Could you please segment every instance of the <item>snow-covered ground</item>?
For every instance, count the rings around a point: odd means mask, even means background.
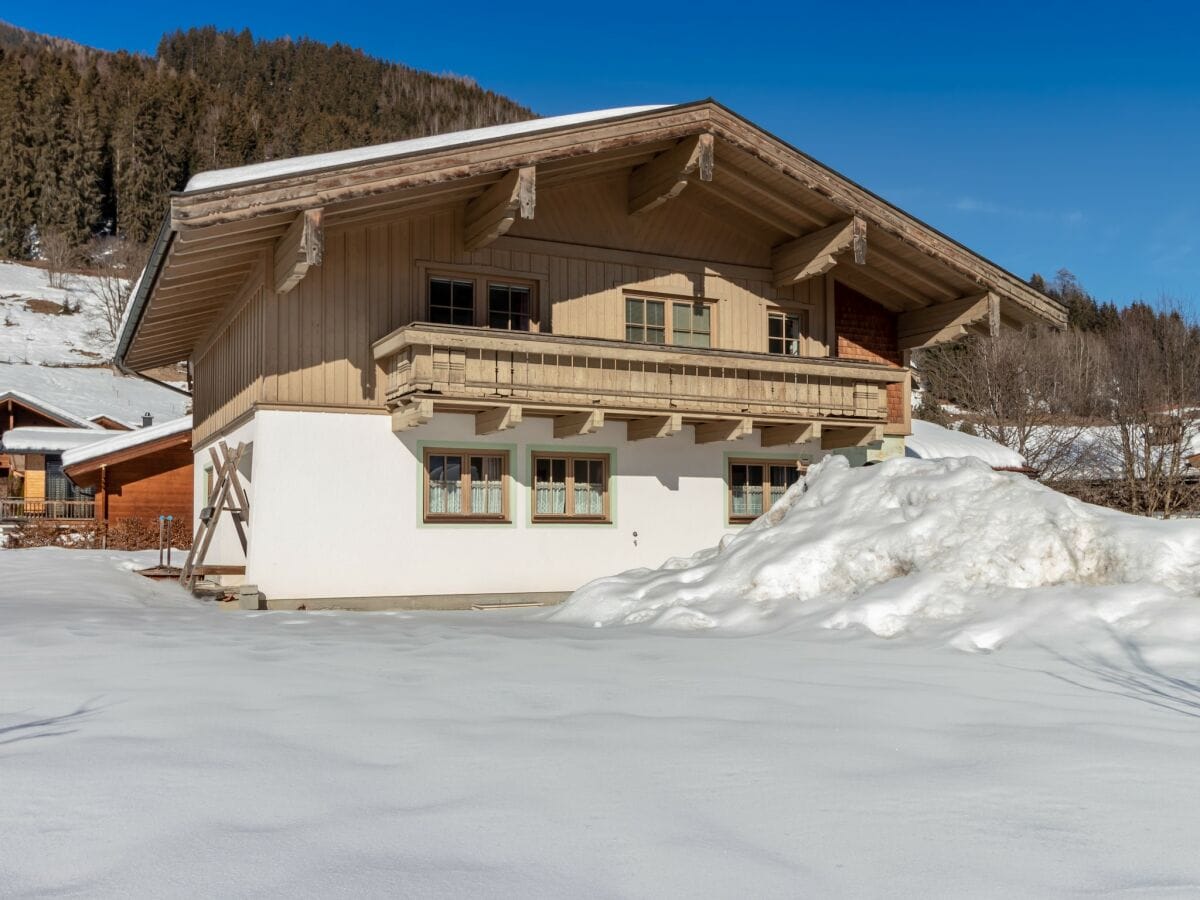
[[[253,613],[220,609],[129,573],[130,555],[89,551],[0,551],[0,895],[176,896],[635,897],[1196,896],[1200,891],[1200,658],[1183,571],[1195,563],[1194,531],[1057,507],[978,463],[901,460],[868,469],[822,468],[776,522],[743,531],[760,553],[726,547],[756,578],[794,561],[825,573],[835,550],[846,558],[837,597],[794,596],[814,614],[764,614],[731,580],[722,606],[690,604],[717,626],[678,631],[659,613],[629,626],[596,628],[601,589],[595,586],[562,610],[459,613]],[[898,549],[868,523],[888,516],[909,542],[910,573],[894,572],[898,592],[939,571],[944,599],[961,596],[963,611],[941,621],[919,612],[884,640],[853,616],[829,628],[881,586],[868,549],[851,552],[851,533],[894,562]],[[973,482],[991,478],[991,493],[1018,507],[1000,524],[962,509],[961,532],[1008,531],[977,549],[974,582],[938,570],[941,555],[962,566],[973,557],[937,532],[954,504],[934,484],[949,479],[978,504]],[[1071,575],[1051,560],[1085,538],[1098,548],[1109,531],[1149,558],[1070,583]],[[989,614],[1008,615],[1023,603],[1038,609],[1040,626],[1016,628],[991,653],[963,652],[954,640]],[[805,503],[828,505],[829,556],[787,520],[807,516]],[[1033,553],[1006,588],[988,581],[997,553]],[[684,593],[694,566],[658,572]],[[1126,615],[1101,614],[1116,591]],[[843,493],[856,498],[857,519],[837,502]],[[1146,623],[1165,608],[1170,629]]]
[[[0,262],[0,363],[9,363],[89,365],[110,360],[116,343],[105,325],[99,302],[91,290],[95,278],[79,275],[69,275],[66,289],[56,289],[49,286],[45,269],[13,262]],[[48,312],[54,305],[61,308],[65,301],[79,312],[67,315]]]

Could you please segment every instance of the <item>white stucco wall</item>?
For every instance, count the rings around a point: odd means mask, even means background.
[[[594,577],[641,566],[658,566],[667,559],[713,545],[736,527],[726,524],[726,455],[818,459],[823,453],[813,444],[787,453],[759,446],[758,432],[744,441],[696,445],[689,426],[676,437],[627,443],[624,423],[610,423],[594,435],[555,442],[550,419],[531,418],[512,430],[484,437],[475,436],[473,416],[438,414],[431,423],[399,435],[392,432],[387,415],[259,411],[251,424],[230,439],[254,440],[252,518],[247,578],[273,599],[570,591]],[[512,448],[510,496],[513,524],[429,525],[421,523],[422,450],[426,446]],[[614,524],[530,524],[529,448],[611,449],[615,457],[610,485]],[[237,545],[231,530],[222,529],[222,549]]]
[[[254,512],[254,486],[253,482],[255,423],[253,418],[229,433],[197,448],[194,457],[193,475],[194,481],[194,514],[193,531],[199,527],[199,515],[205,504],[205,491],[206,469],[214,468],[208,449],[223,439],[232,450],[242,441],[248,445],[239,467],[240,479]],[[204,562],[209,564],[241,565],[247,561],[229,513],[222,513],[218,520],[217,527]],[[226,575],[221,579],[224,584],[238,584],[242,579]],[[214,470],[214,495],[216,474]],[[215,495],[208,502],[215,502]]]

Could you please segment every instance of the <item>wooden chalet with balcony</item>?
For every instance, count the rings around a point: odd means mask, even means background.
[[[592,577],[694,551],[766,510],[808,464],[834,452],[860,463],[902,455],[910,424],[908,351],[969,332],[1065,322],[1064,309],[1016,277],[710,100],[545,119],[198,175],[175,197],[133,300],[119,341],[118,362],[137,370],[188,360],[193,372],[197,509],[218,507],[209,448],[241,446],[237,464],[253,514],[218,526],[211,553],[239,565],[272,605],[441,606],[558,598]]]

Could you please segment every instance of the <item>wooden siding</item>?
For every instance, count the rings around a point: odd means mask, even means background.
[[[174,515],[176,530],[190,528],[193,515],[193,458],[189,446],[179,446],[109,466],[105,476],[106,491],[97,494],[97,518],[115,522],[128,518],[138,518],[154,522],[159,515]]]
[[[462,203],[374,223],[328,227],[322,259],[290,293],[276,295],[259,268],[225,311],[212,336],[199,344],[194,358],[196,441],[201,443],[259,403],[291,407],[383,409],[386,387],[372,355],[371,343],[402,326],[427,319],[425,276],[430,271],[514,277],[537,283],[553,334],[623,340],[625,294],[641,292],[711,301],[715,306],[713,345],[719,349],[759,353],[767,351],[767,309],[808,307],[811,335],[804,348],[810,356],[828,356],[824,278],[815,278],[781,290],[773,287],[767,242],[715,217],[704,203],[679,199],[636,219],[624,235],[625,176],[554,185],[539,194],[537,217],[486,248],[469,252],[463,245],[464,207]]]

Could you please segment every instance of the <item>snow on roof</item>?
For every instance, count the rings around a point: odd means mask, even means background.
[[[276,160],[244,166],[198,173],[191,178],[185,188],[188,193],[259,181],[334,167],[343,166],[525,134],[535,133],[578,124],[583,124],[666,108],[662,105],[646,105],[578,113],[473,129],[371,146]]]
[[[987,439],[952,430],[930,422],[913,419],[912,424],[913,433],[905,440],[906,456],[924,459],[955,459],[967,457],[976,457],[994,468],[1009,469],[1021,469],[1027,466],[1026,460],[1016,452]]]
[[[104,433],[96,428],[54,428],[23,426],[8,430],[0,440],[0,444],[7,453],[60,453],[70,449],[96,442],[98,434]]]
[[[10,399],[23,405],[39,411],[52,418],[57,418],[76,425],[80,428],[87,428],[100,429],[100,426],[88,419],[77,416],[39,398],[18,390],[8,389],[0,389],[0,403]]]
[[[174,420],[126,432],[117,432],[92,443],[74,448],[63,455],[63,465],[69,467],[176,435],[190,432],[193,418],[189,415]]]
[[[176,419],[190,410],[190,398],[140,378],[123,375],[108,367],[64,367],[0,363],[0,396],[11,391],[33,398],[43,407],[49,405],[46,398],[58,409],[67,413],[82,427],[97,427],[88,421],[90,416],[105,415],[121,421],[139,422],[147,411],[157,419]]]

